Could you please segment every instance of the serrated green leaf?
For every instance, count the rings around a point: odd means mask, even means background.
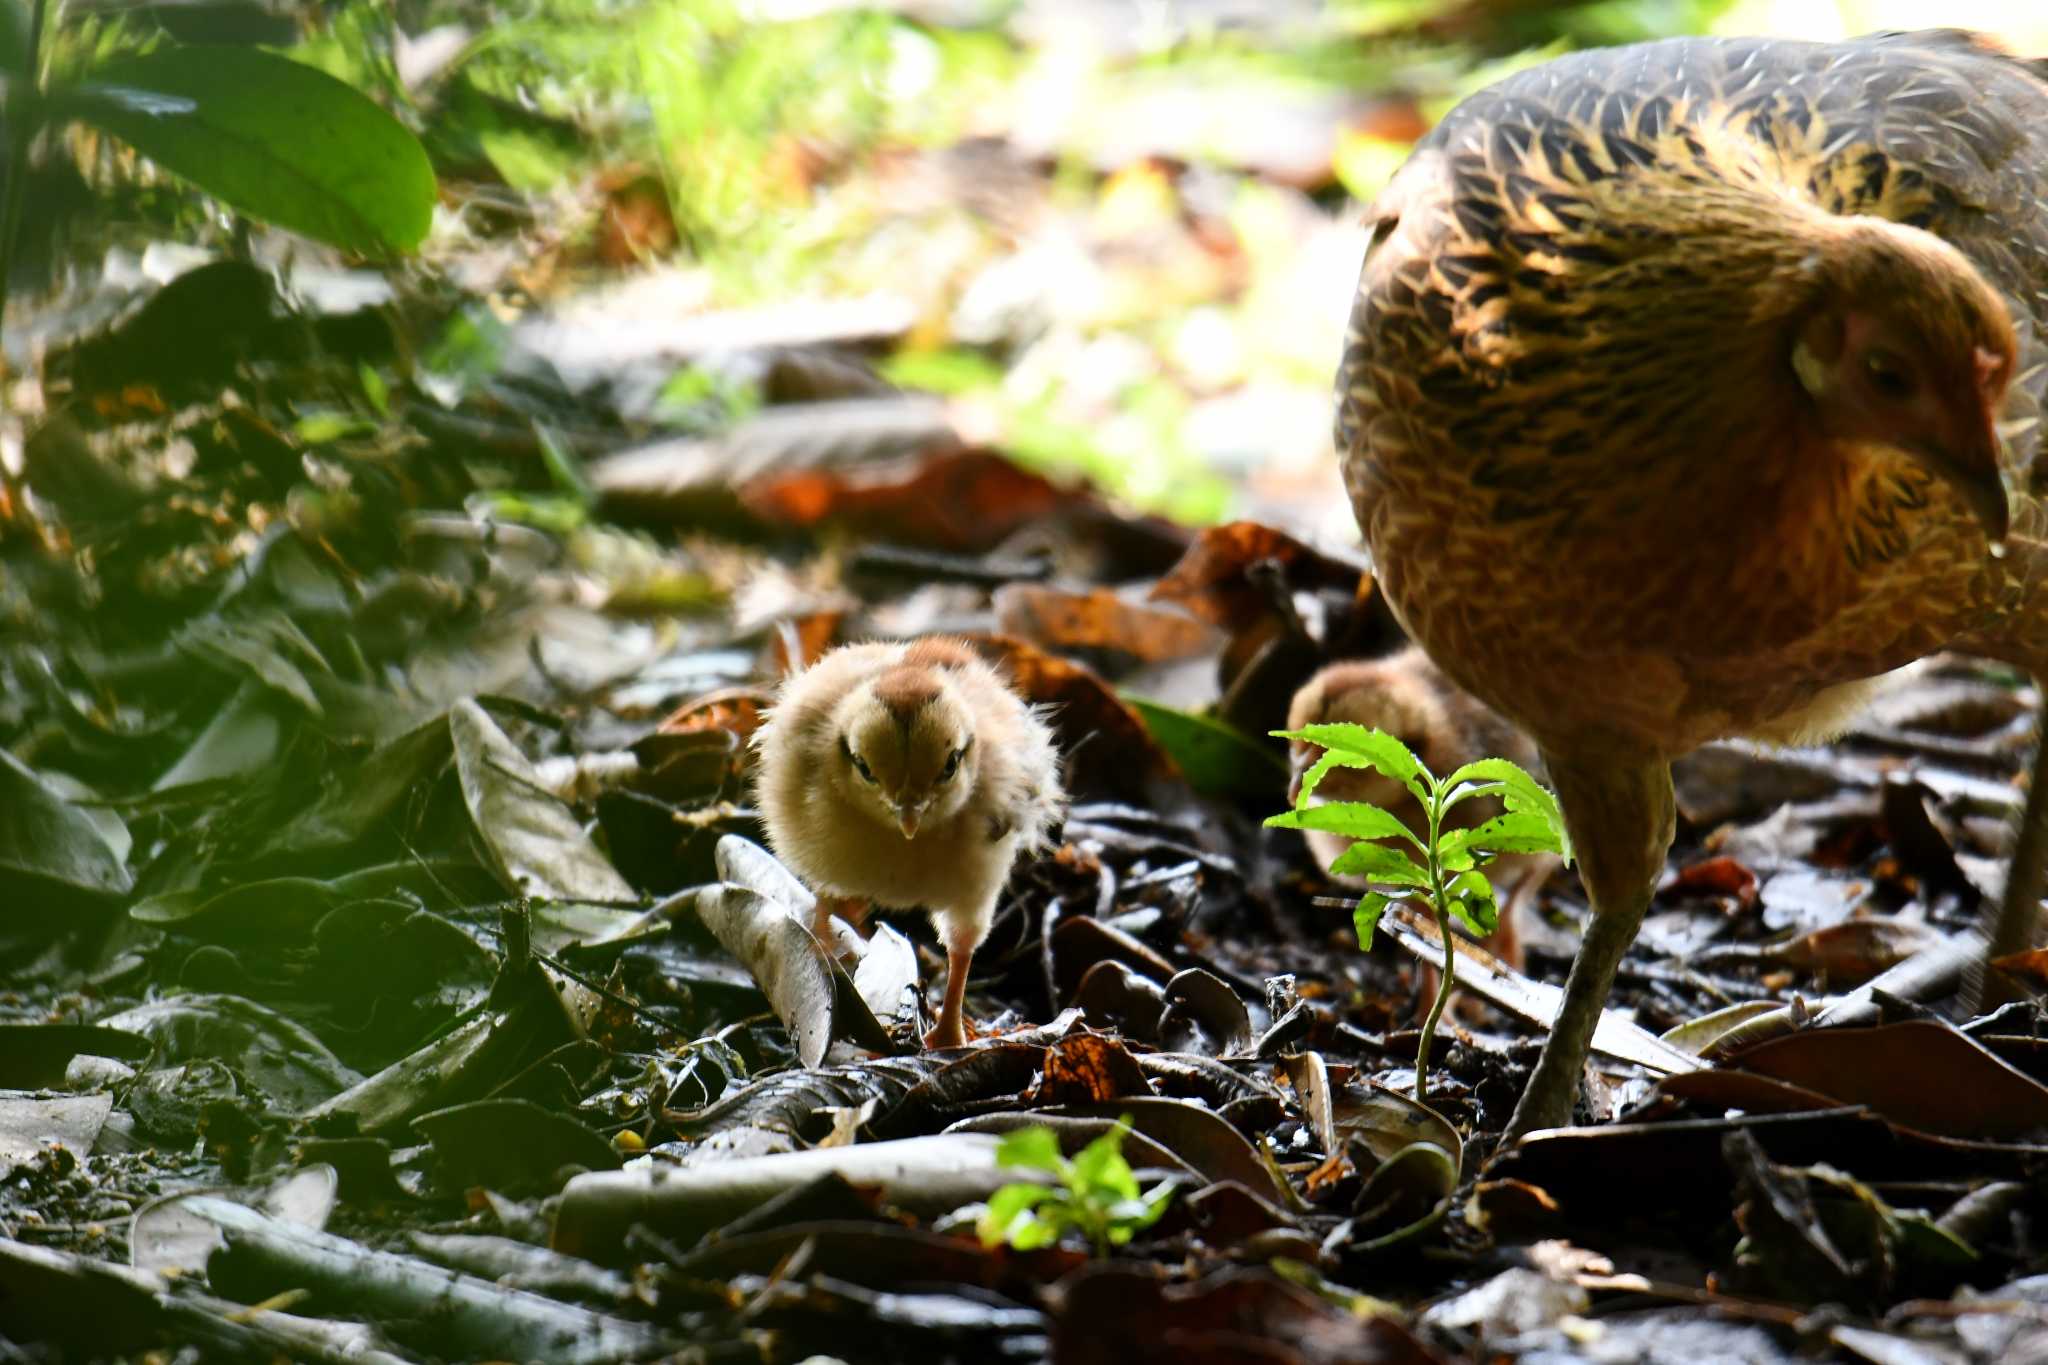
[[[1296,803],[1297,809],[1304,805],[1321,779],[1333,767],[1371,768],[1399,781],[1420,801],[1426,801],[1429,779],[1425,769],[1403,742],[1386,732],[1352,723],[1324,723],[1306,726],[1298,730],[1272,732],[1278,737],[1315,743],[1326,751],[1303,776]]]
[[[1353,844],[1335,859],[1329,870],[1335,875],[1360,877],[1368,881],[1423,888],[1429,885],[1428,872],[1402,850],[1368,842],[1359,842]]]
[[[416,248],[429,228],[437,190],[433,169],[416,137],[374,101],[321,70],[248,46],[164,46],[144,54],[119,57],[92,70],[87,81],[52,93],[53,111],[88,122],[124,140],[155,162],[244,213],[348,250],[383,256]]]
[[[1020,1216],[1027,1216],[1040,1204],[1059,1196],[1061,1191],[1051,1186],[1020,1182],[1003,1185],[991,1196],[976,1222],[977,1237],[986,1246],[994,1246],[1009,1240],[1013,1232],[1019,1225]]]
[[[1066,1167],[1056,1136],[1050,1128],[1040,1125],[1015,1130],[1004,1136],[997,1149],[996,1159],[998,1167],[1017,1167],[1043,1170],[1062,1175]]]
[[[1467,799],[1489,797],[1501,797],[1506,790],[1502,783],[1470,782],[1453,785],[1447,782],[1441,789],[1444,793],[1442,807],[1445,811]]]
[[[1354,929],[1362,950],[1370,950],[1378,922],[1394,899],[1376,892],[1363,895],[1354,911]]]
[[[1479,854],[1560,852],[1558,833],[1540,812],[1524,809],[1510,811],[1476,826],[1446,834],[1442,843]]]
[[[1446,888],[1449,912],[1480,938],[1491,936],[1498,928],[1498,908],[1494,890],[1485,875],[1475,870],[1462,873]]]
[[[1091,1202],[1106,1203],[1139,1197],[1135,1175],[1120,1150],[1123,1139],[1131,1131],[1127,1120],[1120,1120],[1111,1130],[1087,1144],[1072,1162],[1068,1183],[1078,1196]]]
[[[1496,782],[1502,789],[1499,794],[1509,813],[1527,811],[1539,815],[1556,834],[1556,849],[1568,865],[1572,860],[1570,836],[1556,798],[1529,774],[1517,765],[1503,758],[1486,758],[1467,764],[1451,773],[1442,785],[1453,788],[1464,782]]]
[[[1332,802],[1289,811],[1269,818],[1265,823],[1270,827],[1326,831],[1363,839],[1402,838],[1419,848],[1423,846],[1421,838],[1396,816],[1380,807],[1361,802]]]

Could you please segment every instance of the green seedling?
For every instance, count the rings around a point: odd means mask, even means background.
[[[1059,1183],[1012,1182],[995,1191],[977,1220],[977,1233],[984,1246],[1006,1244],[1023,1251],[1054,1245],[1070,1229],[1081,1232],[1100,1256],[1158,1220],[1170,1201],[1176,1182],[1166,1179],[1141,1194],[1135,1174],[1121,1152],[1122,1139],[1132,1130],[1127,1116],[1069,1161],[1062,1155],[1056,1135],[1047,1127],[1030,1127],[1008,1134],[997,1148],[998,1165],[1053,1173]]]
[[[1425,1099],[1427,1066],[1434,1034],[1454,982],[1453,918],[1482,938],[1498,928],[1497,895],[1481,867],[1496,854],[1554,852],[1571,861],[1570,841],[1556,798],[1520,767],[1503,758],[1486,758],[1464,765],[1441,779],[1432,774],[1401,741],[1382,731],[1354,724],[1326,723],[1274,734],[1317,745],[1325,751],[1302,776],[1294,808],[1267,820],[1268,827],[1328,831],[1357,839],[1329,868],[1333,874],[1359,877],[1369,883],[1353,914],[1361,949],[1369,949],[1377,924],[1389,907],[1406,901],[1429,911],[1439,929],[1444,952],[1443,977],[1418,1041],[1415,1090],[1417,1101]],[[1389,811],[1363,801],[1310,804],[1317,784],[1335,767],[1371,768],[1404,785],[1423,809],[1427,829],[1415,831]],[[1489,797],[1501,802],[1502,813],[1472,827],[1446,828],[1449,812],[1464,801]]]

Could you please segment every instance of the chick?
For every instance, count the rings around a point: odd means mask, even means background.
[[[907,643],[870,643],[839,647],[784,683],[774,708],[755,735],[758,799],[771,845],[778,857],[823,897],[929,911],[947,953],[947,984],[937,1024],[924,1038],[927,1047],[957,1046],[964,1041],[963,1000],[971,955],[987,935],[997,900],[1017,854],[1044,846],[1063,809],[1059,753],[1048,725],[970,647],[955,639],[929,638]],[[821,899],[819,930],[835,907]]]
[[[1380,729],[1403,741],[1431,771],[1441,776],[1468,762],[1488,756],[1504,757],[1533,772],[1540,766],[1535,746],[1525,734],[1448,680],[1420,649],[1412,647],[1382,659],[1345,661],[1324,667],[1296,692],[1289,709],[1288,729],[1316,723],[1349,722]],[[1523,905],[1560,864],[1551,855],[1502,855],[1487,868],[1501,897],[1499,933],[1494,941],[1496,955],[1519,968],[1521,962],[1515,920]],[[1317,783],[1315,800],[1368,802],[1387,809],[1419,834],[1427,834],[1422,807],[1402,784],[1371,769],[1336,768]],[[1354,841],[1328,831],[1303,831],[1317,866],[1326,868]],[[1456,805],[1447,817],[1453,828],[1475,825],[1499,812],[1494,802],[1475,800]],[[1322,750],[1298,741],[1289,746],[1295,784]]]

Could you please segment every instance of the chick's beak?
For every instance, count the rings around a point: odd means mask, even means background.
[[[909,805],[897,805],[896,810],[900,830],[906,839],[913,839],[919,827],[921,812],[920,807]]]

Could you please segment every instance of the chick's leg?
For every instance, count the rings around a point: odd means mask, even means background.
[[[1639,927],[1675,831],[1675,802],[1668,765],[1658,758],[1574,763],[1546,751],[1544,757],[1570,831],[1593,914],[1568,977],[1560,1010],[1533,1074],[1508,1126],[1506,1142],[1534,1131],[1568,1125],[1593,1035],[1620,962]]]
[[[930,1049],[961,1046],[965,1043],[964,996],[973,953],[987,934],[991,916],[989,909],[977,915],[951,911],[934,913],[933,920],[947,951],[947,977],[943,1001],[935,1026],[923,1038],[924,1047]]]
[[[812,931],[815,938],[829,950],[836,940],[831,920],[836,916],[857,930],[861,930],[872,906],[863,899],[819,895],[813,913]]]

